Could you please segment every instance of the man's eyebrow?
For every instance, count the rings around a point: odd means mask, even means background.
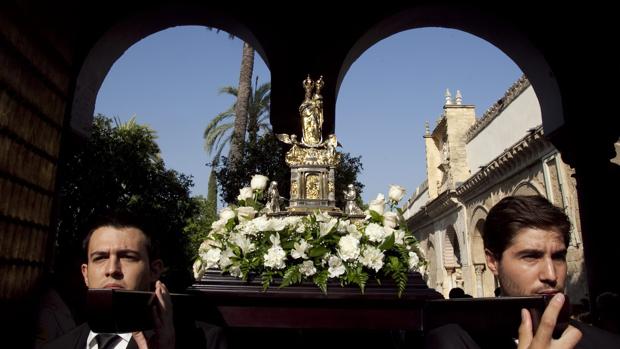
[[[115,251],[118,254],[140,254],[140,251],[131,249],[119,249]],[[109,255],[109,251],[105,250],[101,250],[99,251],[95,251],[90,254],[90,256],[96,256],[105,255]]]
[[[521,250],[516,253],[518,256],[529,255],[540,255],[544,254],[544,251],[540,249],[529,248],[531,249],[527,249]]]

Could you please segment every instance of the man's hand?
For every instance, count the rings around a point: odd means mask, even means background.
[[[155,286],[156,304],[153,308],[153,319],[155,327],[154,329],[155,333],[147,342],[146,338],[142,332],[134,332],[133,337],[137,344],[139,349],[175,349],[175,331],[173,321],[173,308],[169,292],[166,287],[161,281],[157,281]]]
[[[519,329],[519,338],[518,349],[544,349],[549,348],[556,349],[565,348],[569,349],[574,347],[580,341],[582,334],[578,329],[569,325],[558,340],[552,338],[552,334],[559,314],[565,300],[564,294],[558,293],[552,298],[543,314],[538,328],[535,335],[533,335],[531,315],[528,310],[522,308],[521,313],[522,320]]]

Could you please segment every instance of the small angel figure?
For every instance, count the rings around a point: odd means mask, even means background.
[[[272,181],[267,192],[267,196],[268,200],[265,207],[267,213],[275,213],[280,212],[280,197],[277,186],[277,182],[276,181]]]
[[[328,137],[327,141],[325,142],[328,150],[329,157],[331,158],[335,158],[336,154],[336,147],[341,146],[342,146],[338,141],[335,134],[330,134]]]
[[[344,210],[344,213],[348,215],[352,215],[363,214],[362,210],[359,208],[355,202],[356,196],[356,192],[355,188],[353,184],[350,184],[347,186],[349,190],[343,191],[346,202]]]
[[[286,144],[290,144],[297,145],[302,144],[297,140],[297,136],[294,134],[290,135],[286,134],[276,134],[277,139],[281,141]]]

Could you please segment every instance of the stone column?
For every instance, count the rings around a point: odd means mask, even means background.
[[[485,265],[483,264],[474,264],[476,279],[476,296],[479,297],[484,297],[483,273],[485,269]]]

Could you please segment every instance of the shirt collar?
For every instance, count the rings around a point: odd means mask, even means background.
[[[87,349],[93,349],[97,342],[94,338],[100,333],[96,333],[91,330],[87,338]],[[121,337],[122,340],[128,343],[131,339],[132,337],[132,333],[130,332],[128,333],[116,333],[117,335]]]

